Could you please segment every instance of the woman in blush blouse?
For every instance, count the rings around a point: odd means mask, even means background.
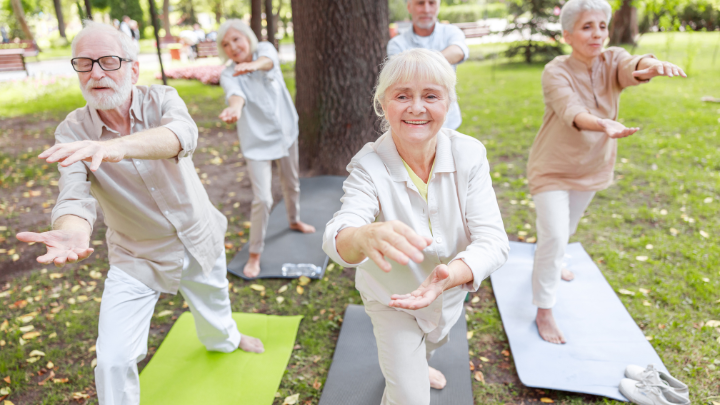
[[[476,291],[483,280],[505,263],[510,249],[491,181],[485,148],[478,140],[443,127],[450,106],[456,99],[455,87],[456,77],[451,66],[439,52],[422,49],[411,49],[392,57],[382,67],[374,97],[376,112],[385,119],[386,132],[374,142],[366,144],[348,165],[349,176],[344,185],[343,206],[326,226],[323,248],[334,261],[346,267],[357,267],[356,284],[372,321],[378,349],[379,362],[387,383],[381,404],[426,405],[430,403],[430,387],[442,389],[447,382],[440,372],[427,366],[433,351],[447,342],[449,330],[459,318],[467,291]]]
[[[220,82],[229,106],[222,111],[219,118],[228,124],[236,122],[241,148],[246,161],[253,192],[249,249],[250,257],[244,268],[245,276],[252,278],[260,273],[260,257],[263,250],[268,221],[273,202],[271,188],[273,159],[277,161],[285,204],[290,228],[305,233],[315,232],[315,228],[300,221],[299,207],[298,144],[298,115],[283,78],[276,49],[270,42],[259,42],[251,29],[239,19],[229,19],[218,30],[218,54],[224,62],[231,61],[230,65],[222,72]]]
[[[569,0],[563,7],[560,16],[564,39],[572,48],[571,55],[559,56],[546,65],[542,77],[542,85],[546,107],[542,125],[531,147],[527,169],[530,189],[536,206],[538,239],[532,278],[533,304],[538,307],[536,322],[540,336],[546,341],[559,344],[565,343],[565,339],[552,314],[557,287],[561,278],[569,282],[575,276],[568,270],[563,268],[563,259],[569,238],[575,231],[580,219],[596,191],[607,188],[612,182],[618,139],[632,135],[640,128],[628,127],[617,121],[620,95],[625,88],[647,82],[655,76],[686,77],[682,69],[670,63],[657,60],[651,55],[634,56],[619,47],[602,48],[608,36],[611,8],[606,0]]]

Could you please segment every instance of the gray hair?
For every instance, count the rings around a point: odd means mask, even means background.
[[[456,101],[457,97],[455,88],[457,80],[455,70],[440,52],[419,48],[404,51],[385,60],[380,72],[374,94],[373,103],[375,112],[383,121],[383,130],[389,130],[389,124],[385,118],[382,107],[385,97],[386,90],[393,85],[417,79],[430,81],[445,88],[449,96],[448,108]]]
[[[75,57],[76,53],[77,45],[82,38],[88,35],[93,35],[101,32],[107,34],[116,39],[121,47],[123,53],[122,57],[136,61],[138,57],[138,47],[131,37],[112,26],[90,20],[83,20],[84,28],[73,38],[71,46],[72,56]]]
[[[571,33],[573,32],[574,25],[581,14],[586,11],[603,11],[606,15],[607,20],[606,21],[609,25],[612,15],[612,9],[609,3],[605,0],[570,0],[564,4],[561,10],[560,19],[562,29]]]
[[[250,28],[249,26],[239,19],[229,19],[222,24],[218,30],[217,35],[217,42],[218,56],[224,64],[229,59],[224,50],[222,44],[223,41],[228,29],[232,28],[235,29],[245,36],[248,40],[250,45],[250,53],[253,54],[256,50],[258,42],[257,36],[255,34]]]

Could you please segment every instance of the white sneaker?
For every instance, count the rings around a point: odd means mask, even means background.
[[[664,385],[653,385],[626,378],[621,380],[619,387],[620,392],[630,401],[636,404],[643,405],[690,405],[690,400],[675,393]]]
[[[625,371],[625,376],[633,380],[645,382],[651,385],[663,385],[682,397],[689,398],[689,391],[688,386],[670,375],[662,371],[656,370],[653,364],[649,364],[646,369],[636,365],[628,365]]]

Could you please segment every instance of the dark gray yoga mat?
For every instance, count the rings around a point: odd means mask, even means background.
[[[565,259],[569,269],[575,273],[575,279],[570,282],[560,282],[553,314],[567,341],[564,345],[551,344],[540,339],[534,319],[537,309],[532,303],[531,278],[535,245],[510,241],[511,249],[509,261],[491,276],[493,289],[520,379],[525,386],[599,395],[622,401],[627,401],[619,391],[618,386],[627,365],[632,364],[644,367],[651,363],[656,365],[660,370],[667,371],[661,360],[601,272],[579,243],[568,244]]]
[[[380,405],[385,385],[385,381],[378,362],[376,342],[370,317],[366,314],[363,305],[349,305],[345,312],[342,327],[329,372],[322,394],[319,405]],[[441,390],[431,389],[431,405],[473,405],[472,386],[468,352],[467,329],[464,309],[462,314],[455,326],[451,329],[449,342],[436,351],[430,361],[430,365],[444,373],[447,379],[447,386]]]
[[[345,177],[339,176],[319,176],[317,177],[300,179],[300,217],[303,222],[315,226],[316,232],[312,234],[303,234],[289,229],[284,201],[280,201],[272,211],[269,219],[264,251],[261,257],[261,272],[257,278],[296,278],[300,276],[283,276],[282,267],[287,264],[311,264],[318,267],[318,273],[310,278],[321,279],[328,264],[328,258],[322,249],[322,237],[327,223],[341,207],[340,198],[344,195],[342,187]],[[245,244],[228,265],[228,272],[247,280],[243,273],[243,269],[249,257],[248,244]]]

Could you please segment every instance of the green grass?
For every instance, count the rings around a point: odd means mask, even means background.
[[[693,403],[708,403],[707,398],[720,394],[720,329],[702,326],[709,320],[720,320],[720,219],[717,214],[720,203],[720,104],[702,103],[699,98],[705,95],[720,97],[720,55],[713,66],[713,55],[720,33],[674,34],[668,45],[667,34],[645,34],[636,53],[653,52],[659,57],[690,68],[688,79],[655,78],[650,84],[627,89],[622,96],[620,117],[626,124],[641,126],[641,132],[620,141],[615,185],[598,193],[572,240],[582,242],[615,290],[626,289],[635,294],[619,296],[671,372],[690,385]],[[63,403],[79,392],[93,394],[92,361],[98,311],[102,277],[109,267],[104,256],[69,268],[61,278],[50,279],[53,268],[16,277],[5,287],[0,300],[0,322],[8,320],[8,328],[0,332],[0,379],[9,376],[10,400],[47,404]],[[535,237],[535,215],[525,179],[525,167],[528,151],[542,120],[544,108],[540,83],[542,65],[502,64],[469,61],[458,67],[458,94],[465,121],[459,131],[480,138],[487,147],[495,187],[508,234],[513,239]],[[353,270],[333,268],[324,280],[309,283],[301,295],[296,288],[299,281],[266,280],[257,282],[267,288],[264,296],[232,276],[231,298],[234,311],[304,315],[294,353],[282,382],[276,405],[289,395],[299,392],[302,403],[317,404],[330,364],[345,305],[362,302],[353,285]],[[489,282],[482,285],[477,302],[468,305],[468,330],[475,332],[470,340],[471,359],[484,374],[486,383],[472,382],[477,404],[536,403],[543,396],[562,404],[617,403],[600,398],[553,391],[542,392],[524,387],[517,380],[505,336]],[[11,88],[9,102],[0,106],[0,117],[21,117],[33,114],[56,120],[71,109],[84,104],[74,80],[50,93],[53,100]],[[230,127],[218,124],[216,117],[223,106],[221,88],[188,81],[171,81],[186,101],[205,137]],[[16,155],[0,154],[0,171],[8,170],[6,181],[15,189],[34,178],[47,182],[55,180],[52,167],[20,163],[20,169],[9,170],[13,163],[25,160],[24,150]],[[153,318],[149,344],[152,355],[174,320],[169,317]],[[230,255],[247,240],[242,217],[233,214],[227,242],[232,243]],[[38,311],[38,315],[30,322],[41,335],[20,346],[21,315]],[[176,316],[183,311],[181,296],[162,295],[155,314],[168,309]],[[57,378],[70,378],[68,383],[37,385],[46,376],[36,375],[52,360]],[[13,227],[0,231],[0,248],[11,248]],[[33,363],[27,363],[31,350],[42,350],[46,355]],[[217,148],[222,157],[238,153],[236,144],[230,149]],[[295,86],[291,66],[284,66],[290,88]],[[26,301],[25,308],[9,308],[12,303]],[[12,266],[9,260],[0,259],[0,265]],[[287,284],[291,288],[280,294],[280,288]],[[11,214],[0,212],[8,221]],[[646,262],[635,259],[647,255]]]

